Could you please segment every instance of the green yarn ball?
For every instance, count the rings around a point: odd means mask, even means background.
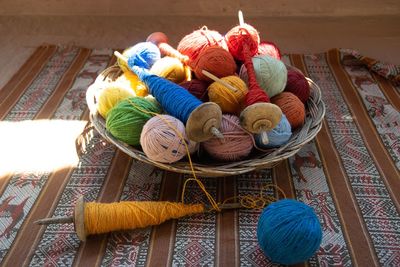
[[[287,68],[283,62],[272,57],[264,55],[260,55],[252,58],[252,60],[254,67],[258,84],[268,95],[271,98],[276,95],[284,91],[286,85],[287,79]],[[241,68],[239,76],[248,84],[248,79],[247,70],[244,64]]]
[[[106,119],[106,128],[115,138],[128,144],[135,146],[140,144],[140,135],[143,127],[148,120],[154,116],[140,111],[141,110],[157,113],[161,113],[161,108],[157,101],[153,98],[131,97],[122,101],[110,110]]]

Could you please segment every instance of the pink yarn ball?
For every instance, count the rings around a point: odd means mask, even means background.
[[[264,41],[262,42],[261,42],[258,48],[258,55],[267,55],[279,60],[281,60],[281,53],[279,47],[275,44],[271,42]]]
[[[159,162],[166,163],[172,163],[178,161],[187,155],[186,147],[183,141],[176,132],[177,130],[185,140],[185,141],[188,146],[190,153],[194,153],[197,149],[197,143],[189,140],[186,135],[184,124],[179,120],[169,115],[162,115],[158,116],[155,116],[146,122],[141,133],[140,143],[144,152],[149,159]]]
[[[240,121],[237,116],[228,114],[224,114],[222,117],[222,121],[221,125],[220,130],[224,136],[224,142],[217,138],[212,138],[202,143],[204,148],[213,158],[224,161],[234,161],[242,159],[249,155],[253,147],[253,140],[251,135],[243,130],[243,129],[240,125]]]
[[[186,36],[178,43],[177,50],[184,55],[186,55],[190,58],[190,62],[196,60],[199,55],[202,51],[208,47],[213,46],[219,46],[228,51],[227,45],[223,36],[219,32],[212,30],[210,30],[205,26],[200,29],[194,31]]]

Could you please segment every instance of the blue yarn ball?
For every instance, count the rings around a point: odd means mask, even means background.
[[[141,42],[128,49],[128,50],[124,52],[124,55],[128,57],[128,65],[131,66],[138,66],[146,69],[150,69],[153,64],[158,60],[161,58],[160,50],[157,46],[150,42]]]
[[[260,134],[256,134],[255,136],[255,140],[257,147],[262,148],[268,148],[279,147],[284,144],[288,142],[292,134],[291,127],[291,126],[289,122],[284,114],[283,113],[281,119],[279,123],[275,128],[268,132],[267,133],[269,141],[266,145],[263,142]]]
[[[259,244],[264,253],[272,262],[289,265],[304,262],[314,255],[321,243],[322,237],[322,231],[320,223],[313,209],[309,206],[299,201],[289,199],[285,199],[273,203],[266,207],[261,214],[258,222],[257,235]]]

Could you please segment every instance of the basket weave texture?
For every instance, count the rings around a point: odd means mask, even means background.
[[[237,175],[260,169],[272,168],[283,160],[292,156],[298,152],[302,146],[309,142],[315,137],[322,127],[322,123],[325,113],[325,106],[322,100],[320,87],[310,79],[307,79],[310,85],[311,92],[310,97],[306,104],[306,117],[304,125],[300,128],[294,131],[289,141],[285,145],[275,149],[270,149],[263,152],[252,153],[247,159],[240,161],[226,163],[209,161],[205,163],[193,161],[193,167],[198,176],[215,177]],[[107,84],[117,79],[123,73],[118,66],[111,66],[102,72],[88,89],[86,95],[86,99],[90,112],[90,119],[93,125],[100,135],[125,153],[137,160],[144,162],[169,171],[189,174],[193,173],[186,158],[176,163],[166,164],[154,161],[150,159],[138,148],[129,145],[116,139],[106,130],[105,121],[97,111],[97,95]]]

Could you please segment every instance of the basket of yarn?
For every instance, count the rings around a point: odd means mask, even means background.
[[[308,78],[299,70],[282,62],[279,48],[272,42],[261,42],[257,31],[249,24],[242,24],[229,31],[225,37],[217,32],[204,27],[184,37],[176,50],[169,45],[165,34],[159,33],[150,35],[146,42],[142,42],[127,49],[121,54],[116,53],[118,60],[117,64],[104,70],[87,90],[86,100],[90,110],[90,120],[98,132],[108,141],[130,156],[138,160],[169,171],[212,177],[237,175],[259,169],[272,168],[283,160],[297,153],[301,147],[312,140],[320,130],[325,113],[325,108],[318,85]]]

